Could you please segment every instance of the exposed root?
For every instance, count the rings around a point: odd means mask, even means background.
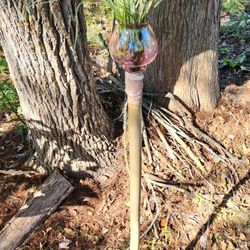
[[[143,165],[143,189],[147,194],[144,198],[143,205],[143,213],[147,216],[148,225],[141,237],[146,237],[151,230],[155,238],[164,237],[161,232],[163,226],[169,229],[175,237],[169,238],[175,242],[179,237],[185,241],[182,243],[188,245],[194,232],[187,232],[190,221],[195,220],[192,224],[192,228],[196,228],[193,223],[197,223],[197,232],[198,226],[204,222],[200,219],[196,220],[192,214],[188,215],[184,219],[177,202],[174,207],[168,198],[172,193],[177,197],[183,197],[192,207],[194,202],[199,202],[208,207],[204,211],[205,217],[211,215],[215,201],[215,188],[210,181],[210,175],[219,167],[223,171],[228,170],[233,177],[232,186],[240,180],[237,171],[237,166],[242,163],[242,160],[237,158],[222,145],[195,125],[193,121],[193,115],[170,93],[165,96],[171,99],[178,109],[178,114],[172,112],[152,102],[147,98],[144,98],[142,104],[144,117],[143,124],[143,140],[144,144],[143,151],[144,160]],[[116,95],[124,96],[124,87],[122,82],[113,75],[109,74],[106,79],[102,79],[102,84],[99,88],[100,93],[112,92]],[[202,245],[206,245],[207,236],[204,234]],[[167,219],[166,225],[164,225],[166,219],[162,220],[165,215]],[[190,210],[188,206],[186,212],[190,214]],[[123,130],[126,132],[126,125]]]

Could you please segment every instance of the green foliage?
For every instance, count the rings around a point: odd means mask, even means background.
[[[223,25],[220,30],[222,34],[232,35],[236,38],[243,42],[248,41],[250,41],[250,35],[249,31],[250,21],[250,16],[248,13],[244,12],[239,14],[234,14],[230,16],[230,20]]]
[[[162,243],[159,239],[153,238],[152,239],[144,243],[144,246],[143,244],[142,249],[146,249],[157,250],[162,248]]]
[[[109,7],[105,4],[101,2],[97,4],[95,0],[89,0],[84,2],[84,4],[85,16],[88,29],[87,36],[88,42],[90,46],[95,48],[100,49],[104,48],[102,42],[99,38],[99,34],[104,32],[104,24],[106,30],[106,26],[107,27],[111,29],[112,27],[112,22],[113,18],[112,13]]]
[[[15,131],[17,135],[24,136],[27,134],[28,129],[27,125],[23,124],[24,123],[20,123],[14,126],[14,131]]]
[[[141,24],[147,22],[148,16],[151,11],[156,7],[159,5],[162,0],[101,0],[104,2],[111,8],[118,22],[122,25],[126,25]]]
[[[237,67],[241,68],[242,67],[242,70],[248,71],[246,67],[242,66],[243,63],[247,60],[247,58],[245,54],[245,52],[242,53],[238,55],[231,55],[231,58],[225,57],[224,57],[220,60],[219,61],[219,68],[223,68],[227,66],[231,68],[235,68]],[[249,70],[250,72],[250,69]]]
[[[9,109],[10,106],[16,107],[16,111],[18,107],[18,99],[16,91],[14,87],[11,83],[8,76],[8,66],[6,61],[4,57],[0,56],[0,110],[4,110]]]
[[[250,1],[248,0],[223,0],[222,5],[222,10],[225,11],[232,13],[239,13],[245,11],[250,8]]]
[[[220,53],[219,68],[223,68],[227,67],[235,69],[238,71],[245,71],[250,72],[250,68],[249,61],[250,50],[248,45],[250,41],[250,15],[246,12],[235,14],[231,14],[229,20],[222,25],[220,32],[222,37],[226,38],[228,42],[224,42],[220,47]],[[232,44],[237,44],[237,46],[232,46]]]
[[[0,110],[9,110],[17,112],[19,106],[19,102],[17,93],[14,87],[10,81],[9,80],[5,80],[0,82]],[[13,109],[15,110],[12,110]]]
[[[17,118],[24,123],[23,118],[22,112],[20,107],[19,100],[16,90],[11,82],[9,78],[8,70],[8,66],[6,61],[5,58],[0,56],[0,110],[4,110],[6,112],[12,113],[12,112],[16,114]]]
[[[247,232],[250,233],[250,222],[245,226],[247,227],[245,227]]]
[[[0,57],[0,74],[6,73],[8,69],[8,66],[6,60],[4,58]]]

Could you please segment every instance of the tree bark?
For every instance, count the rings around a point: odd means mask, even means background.
[[[213,109],[216,105],[220,94],[218,80],[218,51],[218,37],[220,0],[205,0],[201,1],[193,0],[169,0],[163,1],[153,14],[152,21],[153,27],[159,40],[160,51],[158,56],[153,65],[149,67],[146,76],[146,90],[156,92],[171,92],[188,107],[193,111]],[[170,103],[170,108],[174,107]],[[164,103],[166,106],[166,99]]]
[[[99,174],[109,175],[112,171],[110,167],[110,160],[112,156],[113,146],[109,139],[110,129],[109,121],[97,94],[92,76],[92,72],[87,44],[85,19],[81,0],[30,1],[26,0],[0,0],[0,42],[3,48],[9,67],[12,79],[18,93],[22,110],[28,125],[35,151],[34,157],[38,166],[47,172],[51,172],[55,167],[72,172],[82,173],[86,176],[95,177],[97,169]]]

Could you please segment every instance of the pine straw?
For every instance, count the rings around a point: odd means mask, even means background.
[[[142,104],[144,118],[143,125],[143,179],[142,183],[143,195],[143,220],[142,227],[143,229],[142,238],[146,237],[149,233],[153,233],[155,240],[154,244],[160,243],[160,248],[180,245],[180,240],[183,246],[188,246],[192,247],[199,242],[202,247],[206,246],[209,228],[215,218],[214,213],[217,213],[226,195],[218,197],[215,193],[217,186],[213,181],[213,177],[218,174],[223,174],[227,176],[229,184],[229,188],[225,187],[224,191],[229,192],[239,181],[240,176],[237,172],[237,168],[243,164],[243,160],[239,159],[230,152],[222,145],[195,125],[192,114],[170,93],[165,96],[171,99],[175,104],[178,110],[178,114],[172,112],[158,105],[149,99],[146,94]],[[99,91],[103,94],[113,92],[114,96],[124,99],[124,83],[112,74],[110,74],[105,79],[100,80]],[[144,244],[152,244],[152,240],[146,241],[145,239]],[[125,141],[126,157],[127,155],[127,146]],[[126,118],[126,108],[124,112]]]

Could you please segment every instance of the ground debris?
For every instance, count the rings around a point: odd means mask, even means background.
[[[17,213],[5,226],[1,231],[0,234],[1,250],[8,250],[15,249],[26,239],[28,235],[36,229],[60,204],[73,190],[72,185],[58,172],[54,172],[43,184],[27,201],[20,209]]]

